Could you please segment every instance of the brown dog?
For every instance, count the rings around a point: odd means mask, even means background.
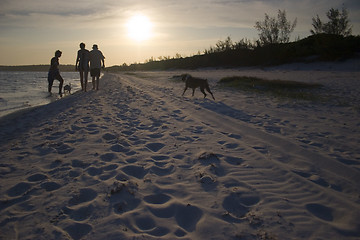
[[[182,95],[183,96],[185,92],[188,88],[192,88],[193,90],[192,96],[194,96],[194,92],[197,87],[200,87],[201,92],[204,94],[204,99],[207,95],[204,90],[205,89],[209,92],[214,100],[215,100],[214,96],[209,87],[209,85],[207,79],[195,78],[188,74],[183,74],[182,77],[182,79],[185,83],[185,87],[184,91]]]

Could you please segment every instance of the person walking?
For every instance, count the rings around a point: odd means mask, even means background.
[[[80,75],[80,79],[82,91],[86,92],[87,90],[88,75],[89,69],[90,53],[86,48],[85,50],[85,45],[84,43],[80,43],[80,51],[79,49],[77,53],[76,64],[76,70],[79,71]]]
[[[99,80],[100,76],[101,68],[105,68],[105,64],[104,60],[105,58],[100,50],[98,50],[98,46],[95,44],[93,45],[93,49],[94,50],[90,51],[90,73],[92,77],[93,90],[94,89],[99,90]]]
[[[59,59],[63,53],[59,50],[58,49],[55,53],[55,55],[51,60],[50,66],[48,74],[48,92],[51,94],[53,83],[56,78],[60,83],[59,86],[59,94],[62,98],[62,89],[64,81],[61,75],[60,76],[59,65]]]

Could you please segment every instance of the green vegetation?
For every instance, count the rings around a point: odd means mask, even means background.
[[[223,78],[218,82],[221,86],[234,88],[246,91],[254,92],[259,93],[265,93],[270,94],[277,97],[286,98],[298,99],[305,100],[316,100],[321,99],[317,91],[311,91],[320,89],[323,85],[318,84],[299,82],[294,81],[276,80],[268,80],[255,77],[237,76],[229,77]]]
[[[265,13],[265,17],[264,21],[256,21],[255,27],[259,32],[259,44],[264,45],[272,44],[277,43],[289,43],[291,33],[293,32],[297,24],[297,19],[295,19],[293,23],[287,20],[286,15],[286,11],[278,10],[277,18],[273,17],[269,17],[269,15]]]
[[[195,55],[191,57],[181,58],[175,58],[158,61],[151,61],[146,63],[108,67],[107,71],[137,71],[158,70],[181,69],[192,69],[208,67],[226,67],[224,68],[251,66],[270,66],[298,62],[331,61],[339,61],[356,56],[357,53],[360,52],[360,36],[354,36],[344,37],[340,35],[326,34],[317,34],[295,42],[285,43],[271,44],[264,46],[254,46],[244,39],[238,43],[233,43],[229,37],[224,41],[219,41],[216,48],[213,47],[201,55]]]
[[[348,17],[348,13],[346,8],[343,6],[341,13],[338,9],[331,8],[326,14],[329,20],[327,23],[323,23],[319,17],[318,14],[316,18],[312,18],[313,23],[312,24],[312,25],[314,29],[309,31],[313,34],[318,34],[322,33],[333,34],[344,36],[350,36],[352,32],[352,26],[350,25],[350,21]]]

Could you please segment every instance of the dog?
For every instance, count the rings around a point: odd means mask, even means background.
[[[192,88],[193,89],[192,96],[194,96],[195,89],[199,86],[201,91],[204,95],[204,97],[205,99],[207,95],[204,90],[205,89],[209,92],[214,100],[215,100],[215,96],[214,98],[213,94],[210,89],[207,79],[195,78],[188,74],[183,74],[182,77],[182,79],[185,83],[185,88],[182,95],[183,96],[185,92],[188,88]]]
[[[64,94],[67,90],[70,95],[71,93],[71,83],[70,83],[64,86]]]

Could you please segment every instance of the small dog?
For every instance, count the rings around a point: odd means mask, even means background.
[[[71,83],[70,83],[64,86],[64,94],[67,90],[70,95],[71,93]]]
[[[204,90],[205,89],[209,92],[214,100],[215,100],[214,96],[209,87],[209,85],[207,79],[195,78],[188,74],[183,74],[182,77],[182,79],[185,83],[185,88],[182,95],[183,96],[185,92],[188,88],[192,88],[193,90],[192,96],[194,96],[194,92],[197,87],[200,87],[201,92],[204,94],[204,99],[207,95]]]

